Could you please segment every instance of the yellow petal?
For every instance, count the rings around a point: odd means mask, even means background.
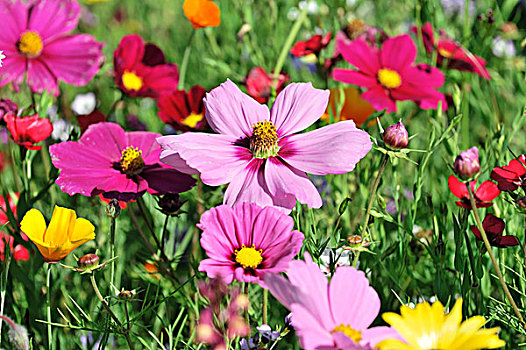
[[[377,348],[381,350],[413,350],[413,348],[406,344],[405,344],[398,340],[392,339],[388,339],[382,341],[375,346],[375,348]]]
[[[62,245],[69,240],[70,235],[69,230],[73,229],[75,222],[76,218],[76,214],[74,210],[57,206],[55,206],[49,226],[45,236],[44,241],[50,246],[54,247],[58,247]]]
[[[83,218],[78,218],[75,222],[73,230],[70,237],[71,244],[75,244],[82,241],[79,245],[84,243],[95,238],[95,231],[94,233],[95,228],[93,224],[87,220]]]
[[[42,214],[39,210],[33,208],[26,213],[23,218],[21,222],[21,229],[34,243],[38,245],[45,246],[44,240],[44,236],[46,232],[46,223],[44,218]]]

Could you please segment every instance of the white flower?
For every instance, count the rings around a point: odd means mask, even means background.
[[[63,142],[68,140],[71,132],[74,128],[74,126],[70,123],[63,119],[58,119],[52,123],[53,125],[53,129],[51,137],[55,140],[59,140]]]
[[[97,103],[95,94],[91,92],[77,95],[71,104],[71,110],[78,115],[87,115],[94,111],[96,107],[96,103]]]
[[[332,259],[335,268],[342,266],[350,266],[350,251],[341,248],[335,249],[326,247],[320,257],[321,264],[320,268],[326,275],[330,274],[330,270],[331,256],[332,254]]]
[[[2,67],[2,60],[6,58],[6,56],[2,53],[4,52],[0,50],[0,67]]]
[[[495,56],[500,57],[514,57],[516,54],[516,50],[514,42],[511,40],[505,40],[500,37],[500,36],[498,36],[494,38],[492,45],[492,51]]]

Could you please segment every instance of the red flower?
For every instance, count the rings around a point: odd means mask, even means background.
[[[26,248],[21,245],[17,245],[14,248],[14,241],[13,237],[7,234],[0,232],[0,261],[4,261],[5,248],[7,244],[15,261],[29,261],[29,252]]]
[[[118,47],[114,53],[114,74],[115,84],[125,93],[133,97],[147,97],[158,98],[160,95],[172,93],[177,87],[179,76],[177,66],[173,64],[166,63],[164,55],[160,48],[153,44],[145,44],[140,36],[136,35],[127,35],[121,39]]]
[[[76,118],[82,133],[84,133],[90,125],[106,121],[106,117],[103,113],[98,110],[95,110],[89,114],[83,115],[77,115]]]
[[[42,146],[35,146],[35,144],[44,140],[52,134],[53,127],[50,121],[44,118],[39,118],[37,113],[31,116],[19,117],[18,118],[11,114],[4,116],[8,129],[14,142],[30,150],[40,150]]]
[[[486,61],[479,56],[473,54],[465,49],[461,45],[441,31],[440,32],[440,36],[436,41],[435,39],[432,25],[428,22],[421,28],[422,41],[427,52],[429,54],[436,50],[437,54],[437,66],[441,67],[446,59],[447,61],[447,68],[462,71],[467,71],[475,73],[487,79],[490,79],[490,75],[486,68]],[[410,30],[418,36],[418,28],[414,25]]]
[[[299,41],[294,44],[290,51],[293,56],[300,57],[306,56],[312,54],[318,55],[322,49],[328,46],[332,38],[332,31],[323,36],[318,34],[313,36],[306,41]]]
[[[518,187],[526,184],[526,177],[523,175],[526,175],[526,155],[521,155],[516,159],[511,160],[509,164],[502,167],[495,167],[492,172],[490,178],[498,182],[498,188],[502,191],[515,191]]]
[[[476,181],[477,180],[468,182],[474,195],[477,208],[493,206],[492,205],[491,201],[500,195],[500,191],[495,183],[488,181],[484,181],[475,191]],[[453,195],[461,200],[456,202],[457,206],[467,209],[471,209],[471,203],[470,205],[469,195],[466,183],[460,181],[452,174],[448,179],[449,188]]]
[[[248,94],[255,99],[258,103],[267,103],[269,99],[271,90],[271,86],[273,82],[274,76],[269,74],[261,67],[253,67],[249,72],[245,80],[245,85],[246,85]],[[290,81],[290,77],[288,74],[280,73],[278,79],[276,89],[277,94],[283,90],[285,84]]]
[[[483,228],[486,233],[490,245],[500,248],[505,248],[509,246],[515,246],[519,244],[517,237],[510,235],[503,236],[503,232],[505,227],[505,223],[502,219],[498,218],[492,214],[487,214],[482,223]],[[471,230],[478,239],[482,240],[481,232],[475,225],[471,225]]]
[[[187,92],[183,90],[176,90],[171,94],[160,97],[157,102],[159,109],[158,115],[164,123],[171,125],[174,129],[183,131],[198,130],[204,130],[207,126],[205,115],[205,110],[203,100],[207,90],[197,84]]]
[[[2,226],[9,222],[9,221],[8,217],[6,213],[7,209],[4,196],[0,194],[0,226]],[[9,202],[9,206],[13,214],[16,216],[17,209],[17,205],[16,202],[17,200],[18,202],[19,194],[17,193],[16,192],[14,196],[8,195]]]

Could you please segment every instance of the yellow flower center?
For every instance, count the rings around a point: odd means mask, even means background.
[[[39,34],[35,31],[25,31],[21,36],[17,43],[17,47],[20,53],[24,55],[29,58],[35,58],[39,56],[43,48],[43,44],[42,39]]]
[[[380,69],[378,73],[378,79],[381,85],[383,85],[385,88],[392,89],[399,87],[401,84],[401,77],[396,71],[389,69],[387,69],[383,68],[385,69]]]
[[[122,82],[126,89],[133,91],[138,91],[142,88],[143,84],[143,82],[141,78],[134,73],[136,72],[125,71],[123,75],[122,76]]]
[[[276,130],[276,126],[270,121],[261,121],[252,126],[253,130],[252,135],[250,138],[250,149],[254,157],[259,158],[267,158],[271,156],[276,156],[279,150],[278,142],[278,138]]]
[[[341,324],[337,326],[330,332],[333,333],[339,332],[343,333],[357,344],[362,340],[361,332],[354,329],[351,326],[347,325]]]
[[[198,114],[192,113],[182,121],[183,124],[188,126],[192,128],[195,128],[198,123],[203,119],[203,114]]]
[[[453,56],[453,53],[450,51],[446,49],[442,48],[438,48],[438,53],[442,56],[446,58],[449,58]]]
[[[235,250],[235,258],[236,262],[240,264],[244,268],[250,268],[254,269],[263,261],[262,254],[262,249],[257,250],[253,244],[251,247],[247,247],[244,245],[239,249]]]
[[[141,172],[145,165],[144,161],[142,157],[142,151],[137,148],[132,146],[127,146],[122,152],[122,156],[120,161],[120,165],[123,172],[128,175],[135,175]]]

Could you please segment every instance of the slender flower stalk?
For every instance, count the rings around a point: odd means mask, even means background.
[[[191,33],[187,42],[181,65],[180,76],[179,75],[178,89],[183,91],[184,87],[185,79],[187,68],[188,63],[191,50],[191,46],[193,38],[195,35],[196,30],[194,28]]]
[[[262,304],[263,312],[263,324],[268,324],[267,319],[268,298],[268,289],[263,289],[263,300]]]
[[[515,314],[523,326],[526,326],[525,322],[513,298],[510,293],[508,288],[505,282],[501,271],[493,253],[492,249],[478,213],[475,200],[472,189],[468,185],[469,198],[474,215],[477,226],[481,233],[482,238],[496,272],[501,285],[507,298],[513,309]]]
[[[115,267],[115,236],[116,222],[116,218],[112,216],[110,226],[110,255],[112,262],[111,260],[110,273],[110,285],[114,285]]]
[[[46,267],[47,271],[46,286],[47,301],[46,305],[47,311],[47,322],[48,350],[52,350],[52,336],[51,315],[51,292],[50,288],[51,272],[51,264],[47,262]]]

